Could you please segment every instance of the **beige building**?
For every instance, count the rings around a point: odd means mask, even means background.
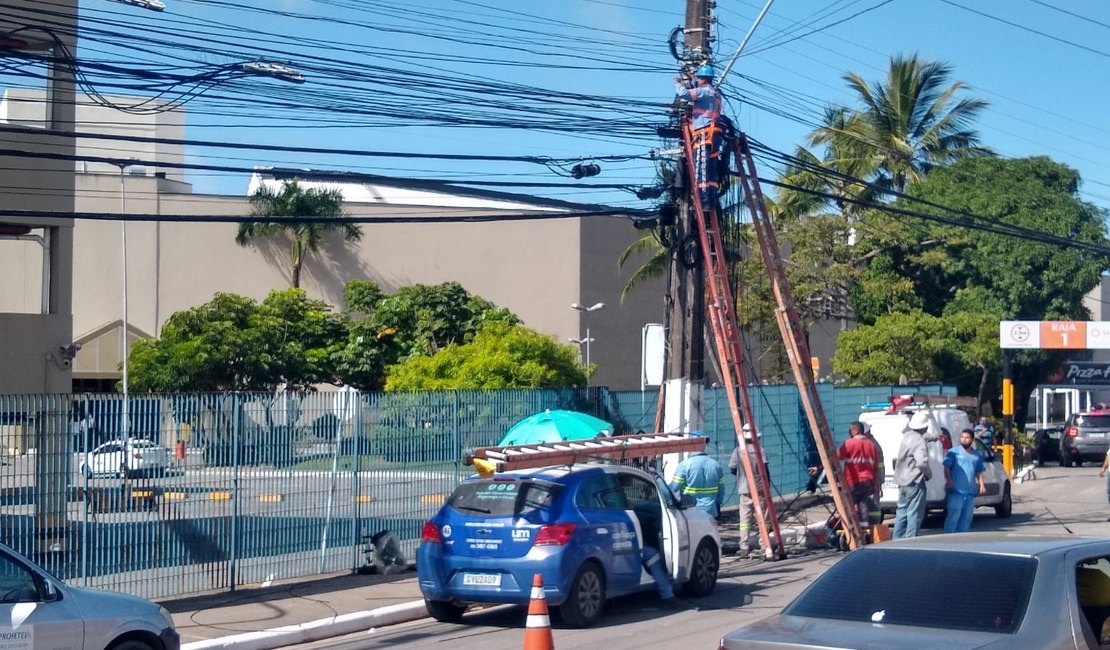
[[[380,219],[363,224],[363,241],[346,243],[337,235],[303,265],[301,284],[309,296],[341,306],[344,284],[353,279],[374,279],[386,292],[417,283],[460,282],[467,290],[512,310],[530,327],[556,336],[560,340],[591,338],[590,359],[598,368],[592,383],[620,389],[640,388],[640,342],[643,325],[663,320],[662,282],[645,284],[623,305],[618,297],[634,267],[618,271],[616,260],[621,250],[642,234],[626,216],[564,217],[559,215],[589,207],[510,194],[411,184],[382,177],[362,181],[297,173],[304,185],[337,187],[343,191],[347,213]],[[247,195],[261,183],[280,184],[281,172],[257,172],[241,197],[195,194],[173,165],[184,161],[184,151],[177,145],[78,138],[75,147],[78,156],[116,158],[120,164],[80,161],[71,165],[76,213],[145,215],[154,220],[126,223],[128,340],[156,336],[170,314],[209,301],[217,291],[262,298],[270,291],[291,286],[287,246],[277,240],[243,248],[234,242],[238,224],[203,222],[204,218],[248,215]],[[78,219],[74,228],[73,273],[72,341],[81,346],[73,362],[74,389],[81,391],[112,391],[120,376],[123,321],[123,224],[117,220]],[[138,116],[95,105],[82,97],[76,111],[78,132],[178,140],[184,136],[181,111]],[[32,310],[37,296],[29,249],[22,258],[8,260],[21,279],[0,289],[3,309]],[[24,91],[6,93],[0,108],[0,117],[34,130],[43,122],[41,95]],[[534,220],[450,222],[461,217],[516,217],[529,214],[544,217]],[[601,302],[606,306],[587,315],[570,307],[573,302],[588,306]],[[110,98],[117,103],[135,102],[135,98]],[[389,222],[399,216],[413,219],[408,223]],[[19,390],[36,392],[42,389],[29,384]]]
[[[0,155],[0,186],[4,199],[0,217],[0,277],[4,277],[0,315],[0,393],[51,393],[70,392],[72,340],[71,297],[74,191],[73,163],[64,158],[75,154],[74,138],[46,131],[47,127],[67,131],[74,121],[74,89],[72,76],[56,41],[40,29],[47,28],[71,51],[76,50],[77,0],[0,0],[0,33],[5,49],[0,51],[6,68],[26,71],[26,78],[41,79],[40,121],[34,125],[13,124],[13,129],[4,132]],[[61,158],[34,157],[34,154],[56,155]]]

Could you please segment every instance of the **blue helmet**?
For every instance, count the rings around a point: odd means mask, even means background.
[[[702,64],[696,71],[695,76],[697,77],[714,78],[714,71],[711,65],[707,64]]]

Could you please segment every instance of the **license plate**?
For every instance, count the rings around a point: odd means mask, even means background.
[[[500,587],[502,575],[498,574],[463,574],[463,586],[483,586]]]
[[[884,481],[883,485],[881,486],[885,489],[890,488],[896,488],[897,486],[896,482],[892,480],[890,481]]]
[[[1086,434],[1086,436],[1092,438],[1105,438],[1107,433],[1103,432],[1090,432]]]

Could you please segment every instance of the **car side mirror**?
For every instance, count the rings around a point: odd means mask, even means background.
[[[40,591],[43,602],[54,602],[60,599],[60,594],[53,582],[47,579],[40,578],[40,582],[41,586]]]
[[[689,508],[697,506],[696,499],[692,495],[686,494],[682,494],[680,500],[680,508]]]

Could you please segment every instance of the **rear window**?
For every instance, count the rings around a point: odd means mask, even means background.
[[[456,510],[470,515],[479,514],[502,517],[515,516],[524,517],[538,510],[545,510],[550,508],[561,490],[562,485],[532,480],[479,480],[465,482],[459,486],[449,500],[448,505]]]
[[[786,614],[816,618],[1010,634],[1019,628],[1026,611],[1037,565],[1034,558],[920,550],[863,550],[848,555],[830,569],[785,610]]]
[[[1074,425],[1078,427],[1087,428],[1110,428],[1110,415],[1076,415]]]

